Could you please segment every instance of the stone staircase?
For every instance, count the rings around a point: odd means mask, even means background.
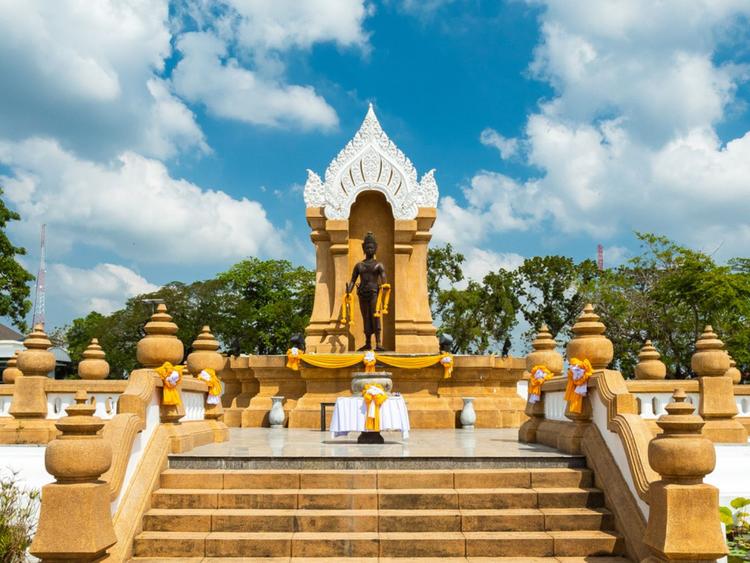
[[[568,468],[504,469],[363,470],[251,469],[247,470],[193,469],[165,469],[134,546],[134,562],[179,561],[265,561],[368,561],[425,561],[435,557],[442,561],[548,561],[625,562],[623,538],[614,529],[614,517],[604,506],[603,492],[593,487],[592,473],[588,469]]]

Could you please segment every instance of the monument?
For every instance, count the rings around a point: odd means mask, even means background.
[[[371,105],[361,126],[352,139],[328,166],[323,180],[310,169],[304,191],[307,221],[312,230],[311,237],[316,249],[316,285],[313,311],[306,332],[306,349],[311,352],[350,352],[366,346],[362,310],[352,306],[353,324],[341,322],[341,313],[346,304],[349,274],[364,257],[363,243],[367,232],[378,233],[378,258],[385,271],[391,273],[392,301],[389,314],[380,320],[382,332],[382,349],[401,353],[438,353],[438,343],[428,300],[427,283],[427,249],[436,215],[438,189],[432,169],[418,181],[415,167],[385,134]]]
[[[390,285],[386,283],[386,276],[385,269],[382,263],[375,260],[375,253],[377,249],[377,242],[372,232],[368,232],[365,236],[362,246],[366,259],[357,263],[354,268],[351,279],[346,288],[347,298],[347,304],[351,301],[350,297],[357,280],[360,280],[357,291],[365,338],[365,343],[358,351],[372,350],[371,342],[373,334],[375,337],[375,351],[382,351],[386,350],[381,346],[381,320],[384,310],[387,310],[387,303],[385,295],[390,295]]]

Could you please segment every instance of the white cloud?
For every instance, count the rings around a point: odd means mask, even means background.
[[[48,285],[52,299],[62,298],[66,304],[75,314],[84,315],[92,311],[96,311],[102,314],[109,314],[121,308],[128,298],[141,294],[156,291],[158,287],[127,267],[109,263],[98,264],[92,269],[78,268],[59,263],[50,264],[48,276]]]
[[[164,68],[164,60],[171,52],[167,0],[103,0],[91,3],[78,0],[61,0],[56,2],[0,2],[0,73],[3,77],[3,85],[0,89],[0,119],[3,137],[17,140],[37,135],[53,136],[82,155],[105,159],[124,150],[134,150],[146,155],[162,158],[174,156],[181,149],[207,150],[205,139],[191,112],[158,81],[157,76]]]
[[[733,27],[750,15],[750,4],[745,1],[712,2],[675,0],[654,3],[647,0],[592,2],[581,0],[546,0],[540,21],[541,39],[530,65],[532,75],[553,85],[554,97],[541,102],[537,112],[529,116],[522,140],[526,162],[542,173],[523,182],[481,170],[472,179],[465,208],[452,201],[443,202],[444,212],[459,225],[441,227],[444,236],[454,236],[476,245],[483,239],[482,230],[538,228],[550,233],[584,234],[603,242],[636,230],[657,232],[704,250],[713,250],[723,242],[719,258],[746,253],[750,237],[750,131],[723,144],[715,128],[742,104],[734,98],[739,84],[750,78],[748,66],[729,61],[716,62],[719,41],[728,41]],[[488,129],[481,141],[507,153],[514,148],[503,144],[508,140]],[[481,223],[482,228],[470,225],[473,220]]]
[[[184,180],[172,178],[163,163],[126,151],[109,165],[81,160],[54,141],[46,139],[32,139],[19,143],[0,142],[0,162],[11,168],[13,175],[1,178],[7,197],[25,220],[15,226],[25,244],[35,245],[39,223],[47,223],[51,242],[61,254],[75,245],[104,248],[123,258],[153,263],[176,264],[223,264],[251,255],[282,254],[284,250],[279,240],[279,233],[269,221],[261,204],[244,198],[236,199],[221,191],[208,190]]]
[[[480,141],[483,145],[496,148],[499,152],[502,159],[509,159],[517,155],[519,148],[518,140],[514,138],[507,138],[491,128],[485,128],[480,135]]]
[[[183,57],[172,74],[172,81],[177,92],[183,97],[194,103],[203,103],[211,113],[219,117],[233,119],[255,124],[270,126],[281,126],[298,125],[303,128],[321,127],[330,128],[339,124],[335,110],[309,86],[288,85],[262,76],[241,66],[235,58],[227,57],[226,44],[215,35],[206,31],[183,34],[176,45]]]
[[[498,253],[478,248],[471,248],[465,256],[466,260],[462,267],[463,272],[466,279],[470,279],[481,283],[483,279],[488,273],[495,272],[501,269],[511,271],[519,267],[524,262],[524,257],[515,253]],[[465,287],[466,283],[465,281],[458,285]]]

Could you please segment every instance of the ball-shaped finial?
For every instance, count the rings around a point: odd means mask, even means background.
[[[49,351],[52,344],[44,330],[44,326],[38,323],[24,341],[24,345],[26,349],[20,352],[17,359],[17,366],[25,376],[38,376],[47,377],[49,373],[53,372],[56,365],[56,361],[53,353]]]
[[[144,330],[147,335],[138,342],[136,354],[138,362],[145,367],[150,368],[158,367],[167,362],[178,364],[182,361],[184,354],[184,347],[181,341],[175,336],[178,329],[177,325],[172,321],[172,317],[168,314],[166,304],[158,304],[156,311],[145,325]]]
[[[218,351],[219,347],[219,343],[212,334],[208,325],[202,327],[201,332],[192,344],[193,351],[187,356],[187,366],[188,370],[193,376],[197,376],[201,371],[207,368],[212,368],[218,373],[224,366],[226,360]]]
[[[2,374],[2,382],[6,384],[14,384],[17,378],[24,374],[17,368],[17,358],[20,351],[16,350],[13,356],[8,360],[7,365]]]
[[[83,353],[83,360],[79,362],[78,373],[81,379],[88,380],[97,380],[106,379],[110,371],[110,367],[106,359],[105,353],[99,343],[97,338],[92,338],[91,342]]]
[[[652,344],[651,340],[646,340],[638,355],[638,362],[635,367],[635,375],[636,379],[645,380],[657,380],[666,378],[666,365],[660,359],[660,354]]]
[[[567,353],[568,358],[588,359],[594,369],[605,369],[613,359],[614,352],[612,342],[604,334],[606,328],[594,311],[594,306],[587,303],[571,330],[575,336],[568,342]]]
[[[696,350],[691,359],[691,369],[700,377],[707,377],[712,376],[716,377],[724,375],[730,366],[729,356],[724,348],[724,344],[713,330],[712,325],[706,325],[703,332],[697,340],[695,346]]]
[[[539,365],[544,365],[548,369],[556,376],[561,374],[563,369],[563,357],[556,349],[557,345],[547,325],[544,322],[540,327],[532,344],[533,351],[526,356],[526,369],[529,370],[534,366]]]
[[[740,371],[736,366],[736,361],[729,355],[730,363],[730,368],[725,372],[725,376],[730,378],[733,384],[736,385],[741,382],[742,375]]]

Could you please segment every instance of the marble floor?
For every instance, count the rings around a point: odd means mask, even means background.
[[[519,443],[517,439],[518,429],[432,430],[412,430],[408,439],[403,439],[400,432],[383,432],[386,444],[356,444],[357,432],[333,439],[330,432],[301,429],[231,428],[229,441],[201,446],[183,455],[205,458],[387,458],[489,458],[566,458],[573,457],[543,445]]]

